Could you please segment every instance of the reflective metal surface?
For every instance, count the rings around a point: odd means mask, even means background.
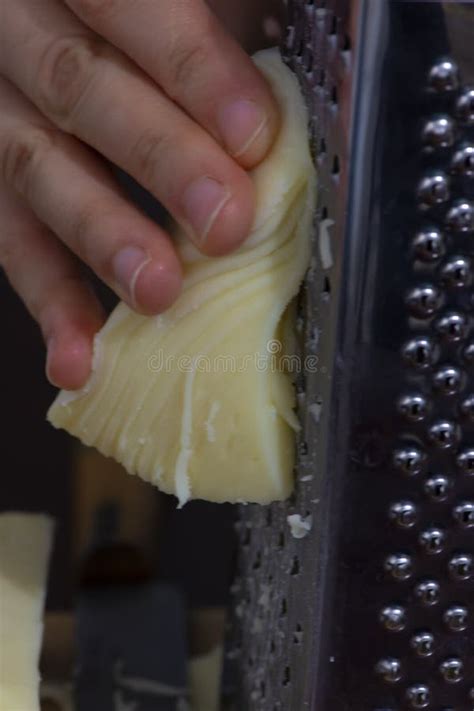
[[[251,530],[251,541],[242,551],[237,593],[240,634],[241,709],[273,711],[401,711],[405,709],[472,711],[474,695],[474,630],[473,621],[474,547],[473,535],[474,463],[474,340],[469,340],[473,317],[472,266],[474,251],[474,3],[403,0],[317,1],[289,1],[291,23],[286,49],[307,97],[311,115],[310,132],[320,171],[320,193],[315,235],[315,258],[302,299],[301,312],[306,324],[304,348],[317,348],[319,370],[298,383],[302,427],[297,491],[290,504],[244,510],[241,523],[242,542]],[[318,265],[318,223],[332,219],[333,266],[326,272]],[[312,531],[303,541],[294,541],[284,520],[293,512],[312,519]],[[322,405],[315,420],[310,416],[316,399]]]

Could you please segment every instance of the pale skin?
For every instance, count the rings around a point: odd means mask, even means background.
[[[168,308],[180,293],[182,275],[180,263],[169,235],[132,205],[114,181],[104,158],[121,167],[155,196],[206,255],[221,255],[236,249],[247,237],[255,209],[252,184],[247,172],[265,157],[278,131],[278,109],[266,83],[242,48],[202,0],[0,0],[0,262],[12,285],[41,327],[47,348],[47,375],[54,384],[67,389],[80,389],[90,374],[93,337],[104,321],[103,310],[84,277],[81,262],[86,263],[117,295],[141,314],[156,314]]]

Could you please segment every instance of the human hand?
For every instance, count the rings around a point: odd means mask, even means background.
[[[254,211],[253,187],[246,172],[265,157],[278,127],[277,107],[265,81],[237,43],[229,36],[201,0],[0,0],[0,262],[13,286],[41,327],[48,349],[47,371],[51,382],[68,389],[81,388],[90,373],[92,338],[104,320],[101,307],[83,275],[81,259],[127,303],[141,313],[152,314],[167,308],[179,294],[181,279],[180,264],[169,236],[128,201],[111,177],[104,158],[121,167],[154,195],[167,208],[203,252],[216,256],[233,250],[247,237]]]

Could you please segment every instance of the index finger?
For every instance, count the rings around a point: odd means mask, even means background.
[[[267,82],[241,47],[225,30],[202,0],[161,0],[155,3],[147,0],[64,0],[81,20],[124,52],[161,86],[163,90],[203,127],[245,168],[252,168],[264,158],[274,139],[278,126],[278,109]]]

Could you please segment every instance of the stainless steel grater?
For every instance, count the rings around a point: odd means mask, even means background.
[[[314,261],[301,296],[302,356],[312,356],[316,366],[300,374],[297,386],[301,421],[296,495],[286,504],[243,507],[238,525],[240,541],[239,575],[234,585],[235,640],[227,655],[237,671],[238,711],[395,711],[402,710],[467,711],[474,708],[474,370],[473,293],[474,225],[474,3],[422,0],[294,0],[289,3],[289,24],[284,53],[299,79],[309,107],[311,140],[319,171],[319,205],[314,228]],[[286,517],[295,515],[313,527],[307,536],[296,539]]]

